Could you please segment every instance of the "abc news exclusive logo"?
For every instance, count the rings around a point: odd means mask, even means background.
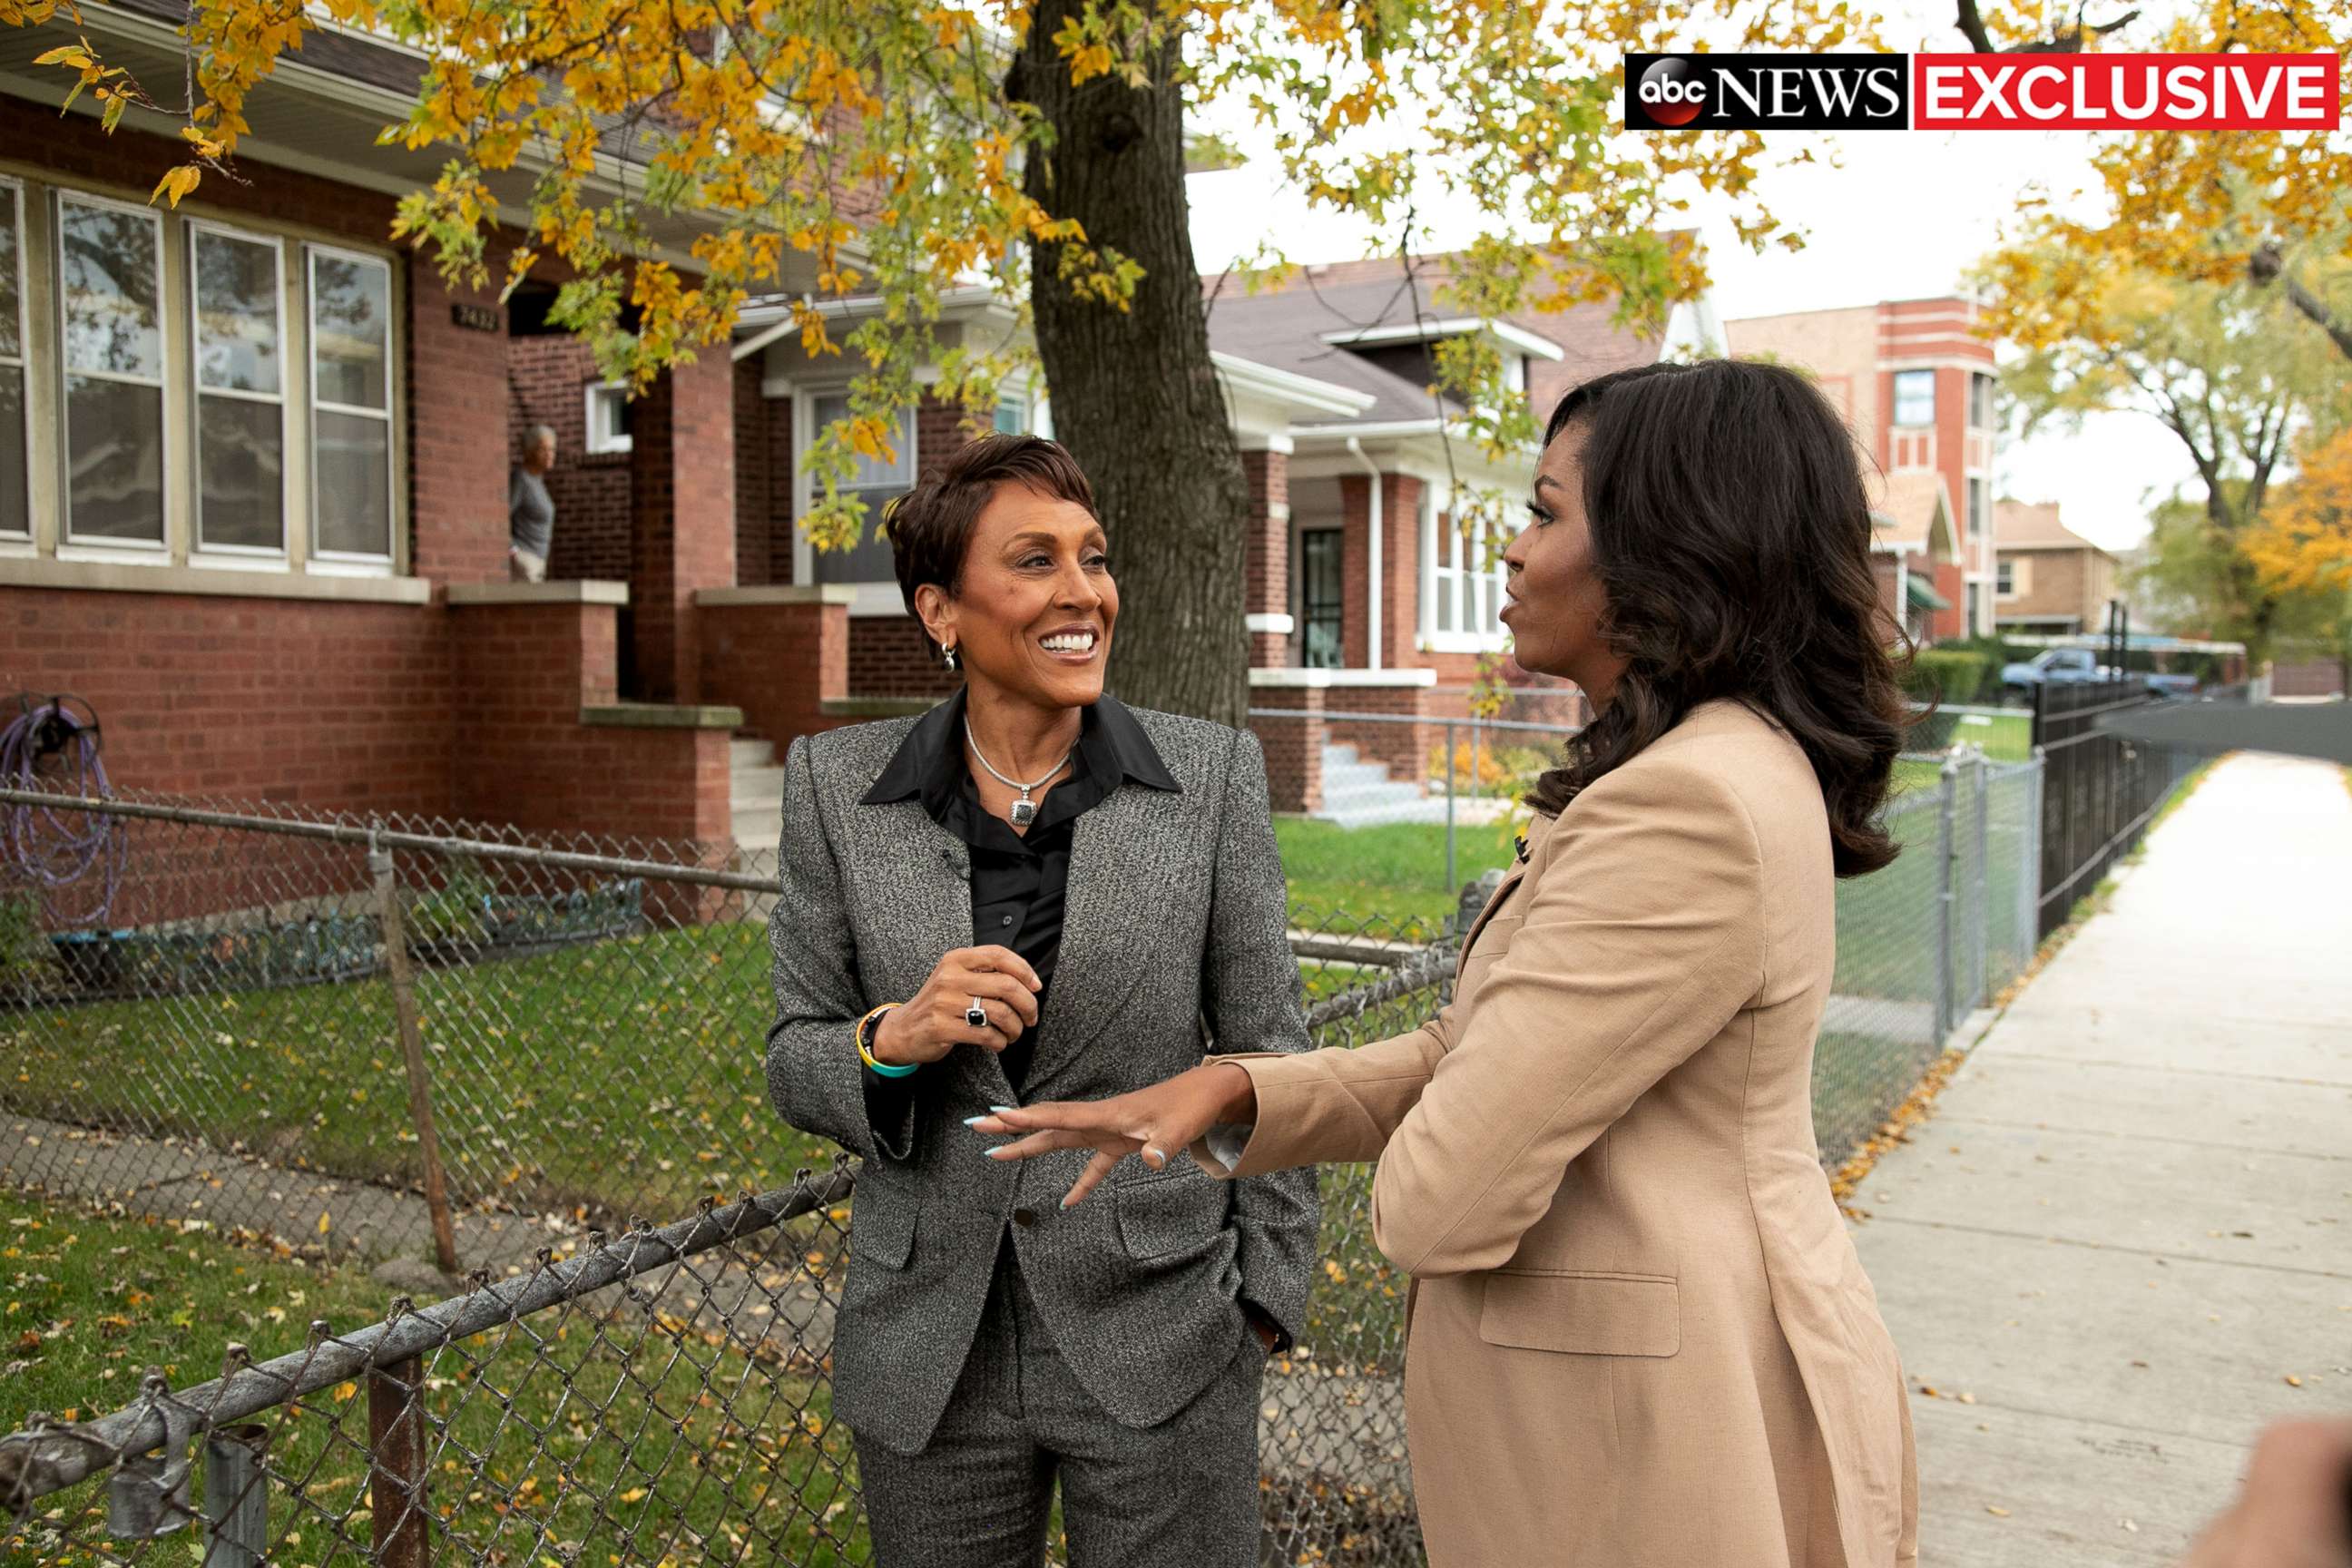
[[[1625,123],[1628,130],[2333,130],[2339,124],[2338,55],[2123,54],[2027,57],[1960,54],[1627,54],[1624,77]]]

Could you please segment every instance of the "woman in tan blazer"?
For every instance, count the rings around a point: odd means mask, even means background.
[[[1385,1256],[1411,1276],[1405,1403],[1417,1502],[1434,1568],[1553,1564],[1616,1568],[1876,1568],[1916,1562],[1916,1468],[1899,1361],[1827,1185],[1810,1120],[1811,1064],[1835,958],[1833,879],[1886,865],[1895,849],[1876,822],[1906,720],[1869,555],[1871,527],[1856,448],[1832,407],[1796,373],[1760,363],[1648,365],[1574,390],[1553,415],[1523,531],[1506,552],[1517,660],[1580,683],[1598,714],[1538,787],[1525,851],[1468,933],[1450,1005],[1419,1031],[1364,1047],[1208,1064],[1150,1089],[1093,1103],[1030,1106],[981,1121],[982,1131],[1019,1135],[992,1158],[1094,1147],[1073,1202],[1129,1152],[1156,1166],[1176,1150],[1230,1177],[1328,1161],[1375,1161],[1373,1233]]]

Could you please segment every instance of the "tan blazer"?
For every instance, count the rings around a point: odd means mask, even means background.
[[[1411,1275],[1405,1406],[1417,1500],[1433,1568],[1554,1564],[1597,1568],[1875,1568],[1916,1562],[1916,1474],[1902,1369],[1820,1165],[1810,1112],[1811,1065],[1835,957],[1833,880],[1826,813],[1815,775],[1793,741],[1744,707],[1714,702],[1533,829],[1527,857],[1491,898],[1465,945],[1454,1003],[1420,1031],[1364,1047],[1243,1060],[1256,1084],[1258,1122],[1231,1173],[1200,1147],[1194,1156],[1220,1173],[1254,1174],[1309,1163],[1377,1160],[1372,1226],[1382,1253]]]

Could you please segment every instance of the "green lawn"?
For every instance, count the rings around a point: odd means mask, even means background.
[[[820,1565],[866,1562],[863,1521],[847,1490],[853,1462],[846,1431],[831,1424],[826,1390],[793,1368],[677,1321],[625,1305],[601,1321],[583,1310],[542,1315],[520,1327],[443,1350],[424,1367],[425,1406],[441,1425],[427,1439],[483,1455],[480,1469],[449,1458],[429,1478],[436,1558],[582,1565],[756,1558]],[[347,1333],[381,1321],[387,1292],[362,1274],[162,1224],[104,1217],[0,1191],[0,1268],[10,1361],[0,1431],[16,1431],[34,1409],[87,1420],[132,1402],[142,1368],[154,1364],[178,1390],[215,1376],[225,1343],[242,1340],[257,1362],[302,1349],[311,1319]],[[349,1383],[260,1418],[271,1427],[270,1561],[288,1566],[363,1559],[369,1541],[365,1391]],[[0,1568],[94,1563],[106,1497],[101,1482],[53,1497],[37,1510],[36,1533],[0,1552]],[[141,1563],[180,1568],[201,1556],[195,1531],[180,1531],[139,1552]],[[800,1238],[785,1232],[766,1262],[789,1270]],[[301,1479],[303,1507],[294,1507],[283,1483]]]
[[[796,1168],[829,1163],[830,1147],[787,1129],[768,1107],[761,1062],[770,1010],[764,929],[754,923],[677,930],[570,948],[529,958],[422,972],[417,992],[445,1164],[459,1194],[545,1207],[602,1202],[614,1213],[682,1214],[702,1192],[782,1186]],[[193,1136],[340,1174],[399,1183],[421,1180],[388,982],[381,978],[344,984],[110,1002],[0,1015],[0,1058],[15,1064],[0,1096],[7,1109],[89,1125]]]
[[[1319,929],[1364,924],[1368,933],[1411,941],[1429,941],[1455,907],[1460,887],[1489,869],[1507,867],[1513,858],[1515,827],[1505,824],[1459,825],[1456,829],[1456,882],[1449,888],[1445,878],[1444,829],[1440,825],[1396,824],[1351,828],[1304,818],[1277,818],[1276,827],[1295,917]]]

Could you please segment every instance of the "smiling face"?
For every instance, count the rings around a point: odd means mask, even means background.
[[[972,687],[992,686],[1003,697],[1047,710],[1088,706],[1099,699],[1118,600],[1101,526],[1083,505],[1042,495],[1019,483],[999,485],[972,527],[955,597],[929,584],[917,591],[917,609],[935,642],[956,649]]]
[[[1605,704],[1626,664],[1624,658],[1611,649],[1604,631],[1607,605],[1584,502],[1581,426],[1572,425],[1547,447],[1540,458],[1528,503],[1528,523],[1503,553],[1507,571],[1507,601],[1499,618],[1512,632],[1514,658],[1524,668],[1575,680],[1597,706]]]

